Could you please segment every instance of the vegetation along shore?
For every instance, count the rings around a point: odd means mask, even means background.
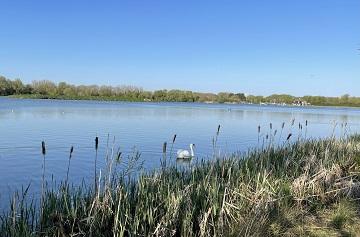
[[[248,95],[244,93],[232,93],[228,92],[212,93],[208,93],[178,90],[166,90],[146,91],[139,87],[131,86],[118,86],[114,87],[110,86],[84,85],[72,85],[64,82],[56,83],[46,80],[38,81],[34,81],[30,84],[25,84],[19,79],[11,80],[4,77],[0,76],[0,96],[10,96],[18,98],[49,99],[96,100],[123,101],[148,101],[160,102],[164,101],[169,102],[193,102],[216,103],[244,103],[265,104],[292,105],[298,105],[303,106],[307,105],[324,106],[339,106],[360,107],[360,98],[348,95],[344,95],[339,97],[307,96],[299,97],[283,94],[276,94],[268,96],[262,96]]]
[[[360,136],[356,135],[316,140],[307,139],[286,134],[280,144],[275,145],[274,134],[269,134],[260,140],[259,148],[246,153],[220,157],[214,156],[212,160],[198,162],[187,167],[166,164],[166,160],[173,159],[169,148],[164,144],[161,168],[148,173],[138,173],[141,164],[138,153],[126,159],[112,147],[105,157],[106,167],[102,172],[94,169],[94,182],[77,187],[70,185],[71,160],[77,158],[72,156],[74,148],[69,148],[67,179],[59,186],[49,188],[43,179],[41,201],[31,201],[27,194],[28,188],[14,195],[11,201],[8,212],[0,214],[0,236],[359,236],[360,230]],[[45,173],[46,145],[43,141],[39,155],[44,163],[43,168]],[[96,137],[93,156],[96,167],[98,145],[100,141]],[[172,144],[177,139],[175,135]]]

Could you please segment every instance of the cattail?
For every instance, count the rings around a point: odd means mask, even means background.
[[[45,173],[46,167],[45,169],[46,161],[45,163],[46,148],[45,143],[46,142],[42,141],[42,153],[43,157],[42,172],[42,179],[41,194],[40,205],[41,209],[40,212],[40,217],[43,218],[44,211],[44,207],[45,189]]]
[[[282,129],[284,129],[285,123],[284,121],[282,124]]]
[[[266,141],[269,137],[269,136],[267,133],[266,137]]]
[[[277,128],[274,132],[274,136],[276,136],[277,132]]]
[[[301,129],[301,123],[299,123],[299,129]]]
[[[69,171],[70,169],[70,163],[72,156],[73,150],[74,150],[73,146],[71,146],[70,151],[68,163],[67,173],[65,187],[68,188]]]
[[[118,163],[121,157],[122,153],[122,152],[119,151],[117,154],[116,160]]]
[[[261,126],[259,124],[258,129],[258,133],[262,132],[261,131]]]
[[[272,131],[272,123],[270,123],[270,128]]]
[[[217,135],[219,135],[220,130],[221,126],[222,125],[218,125],[217,131]]]
[[[45,143],[46,142],[42,141],[42,154],[45,155],[46,155],[46,150]]]
[[[291,125],[292,123],[292,127],[293,126],[295,122],[295,118],[293,118],[292,121]]]
[[[308,124],[308,120],[306,120],[305,125],[307,128]]]
[[[96,194],[98,190],[96,189],[98,188],[97,183],[97,166],[98,150],[98,146],[99,140],[97,136],[95,138],[95,152],[96,150],[95,154],[94,167],[94,189]]]
[[[75,147],[71,146],[70,151],[70,157],[71,157],[74,150],[74,148]]]
[[[175,142],[177,135],[175,134],[173,138],[173,139],[172,143],[176,143]]]
[[[98,150],[98,146],[99,140],[97,136],[95,139],[95,150]]]
[[[292,134],[290,133],[287,138],[286,141],[287,139],[287,141],[291,138]]]
[[[165,155],[167,148],[167,142],[164,142],[163,147],[163,152]]]

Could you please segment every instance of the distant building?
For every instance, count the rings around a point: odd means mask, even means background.
[[[307,106],[311,104],[306,101],[302,101],[301,99],[298,99],[292,102],[294,103],[291,105],[298,106]]]

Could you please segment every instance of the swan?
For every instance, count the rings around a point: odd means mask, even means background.
[[[195,156],[194,151],[195,144],[190,144],[190,151],[186,150],[178,150],[177,153],[177,158],[180,159],[189,159]]]

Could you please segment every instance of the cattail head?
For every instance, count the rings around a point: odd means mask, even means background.
[[[295,118],[293,118],[291,123],[292,125],[293,126],[295,122]]]
[[[292,135],[292,133],[290,133],[287,138],[286,140],[288,141],[291,137]]]
[[[95,139],[95,150],[98,150],[98,146],[99,140],[97,136]]]
[[[42,154],[45,155],[46,155],[46,150],[45,143],[46,142],[42,141]]]
[[[274,132],[274,136],[276,136],[277,132],[277,128]]]
[[[218,125],[217,131],[217,135],[219,135],[220,130],[221,126],[222,125]]]
[[[176,143],[175,142],[177,135],[175,134],[173,138],[173,139],[172,143]]]
[[[301,123],[299,123],[299,129],[301,129]]]
[[[305,125],[306,126],[308,126],[308,120],[306,120]]]
[[[258,133],[262,132],[261,131],[261,126],[259,124],[258,129]]]
[[[71,146],[70,151],[70,157],[72,157],[72,154],[74,150],[74,148],[75,147]]]
[[[117,154],[116,159],[117,162],[119,162],[122,154],[123,153],[119,151]]]
[[[167,148],[167,142],[164,142],[163,145],[163,152],[165,155]]]
[[[283,122],[282,125],[282,130],[284,128],[285,124],[285,122]]]
[[[272,129],[272,123],[270,123],[270,129]]]
[[[269,137],[269,136],[267,133],[266,137],[266,141]]]

